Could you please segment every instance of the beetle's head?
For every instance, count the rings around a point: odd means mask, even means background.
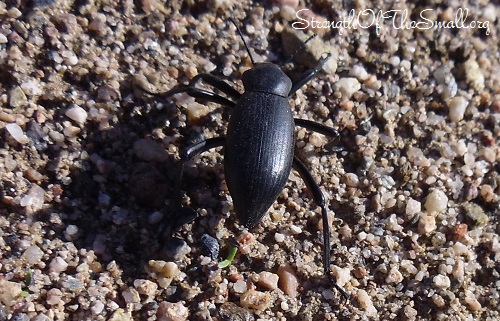
[[[242,80],[246,92],[260,92],[278,95],[284,97],[288,97],[292,86],[292,80],[283,72],[279,66],[271,63],[258,63],[252,68],[243,73]]]

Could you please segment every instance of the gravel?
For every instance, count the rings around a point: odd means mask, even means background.
[[[488,30],[478,28],[394,29],[387,20],[378,33],[374,28],[294,30],[290,26],[297,10],[320,21],[336,19],[351,8],[341,8],[342,1],[268,1],[263,4],[228,0],[178,2],[159,0],[126,1],[17,0],[0,2],[0,263],[0,320],[60,321],[65,320],[401,320],[500,320],[500,143],[500,6],[483,2],[469,8],[468,20],[489,21]],[[239,23],[256,61],[284,62],[313,31],[318,33],[295,58],[300,62],[283,67],[294,80],[328,52],[332,57],[318,75],[289,99],[294,116],[334,127],[341,135],[332,145],[325,136],[297,127],[296,153],[305,162],[327,199],[331,228],[331,273],[350,296],[347,302],[323,274],[321,214],[296,172],[262,221],[249,232],[238,222],[224,178],[223,150],[213,150],[187,161],[181,187],[185,217],[178,217],[176,185],[178,163],[184,148],[203,139],[224,135],[231,110],[181,94],[166,98],[143,92],[164,92],[204,72],[226,77],[242,92],[241,74],[251,66],[250,58],[229,17]],[[432,20],[454,19],[460,2],[428,3]],[[240,248],[230,267],[220,269],[217,264],[226,258],[236,237]],[[388,10],[395,7],[375,0],[356,3],[359,8]],[[414,18],[427,8],[399,0],[397,8],[408,8]],[[209,253],[200,242],[204,233],[213,236]]]

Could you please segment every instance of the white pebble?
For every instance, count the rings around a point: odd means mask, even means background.
[[[248,290],[246,282],[243,280],[239,280],[235,282],[233,286],[233,289],[236,293],[241,294],[245,293]]]
[[[411,216],[410,217],[420,212],[421,212],[421,203],[411,198],[409,199],[408,199],[405,210],[407,216]]]
[[[434,277],[433,280],[434,285],[438,288],[445,289],[449,288],[451,284],[449,277],[445,275],[438,275]]]
[[[386,278],[386,282],[388,283],[392,283],[397,284],[402,282],[403,280],[403,276],[399,270],[395,267],[393,267],[389,272]]]
[[[368,78],[368,74],[364,67],[360,65],[356,65],[352,67],[352,68],[349,72],[349,76],[356,77],[359,81],[363,81],[367,79]]]
[[[60,257],[55,257],[51,262],[49,266],[51,272],[55,272],[58,273],[62,272],[66,270],[68,266],[68,263],[64,261],[64,259]]]
[[[160,303],[156,315],[156,321],[183,321],[188,320],[189,312],[188,308],[185,307],[182,302],[173,303],[164,301]]]
[[[74,106],[66,111],[65,115],[69,118],[80,124],[84,124],[86,122],[87,116],[87,112],[82,107],[78,106]]]
[[[133,284],[139,294],[147,295],[147,296],[151,297],[155,295],[157,288],[157,284],[151,281],[143,279],[136,279]]]
[[[122,292],[122,296],[124,299],[125,303],[139,303],[140,301],[140,297],[138,291],[133,288],[128,288]]]
[[[102,312],[104,308],[104,304],[100,301],[94,301],[90,310],[93,315],[100,315]]]
[[[279,243],[285,242],[284,241],[285,239],[285,235],[281,233],[275,233],[275,241]]]
[[[377,315],[377,311],[370,297],[366,291],[364,290],[359,289],[357,292],[357,299],[362,309],[363,308],[366,312],[367,316],[371,316],[373,317]]]
[[[62,296],[62,292],[58,289],[50,289],[47,293],[47,298],[46,300],[47,304],[52,305],[56,305],[60,303],[61,301]]]
[[[422,234],[426,234],[431,232],[435,230],[436,228],[436,221],[434,215],[422,214],[419,220],[418,227],[419,233]]]
[[[290,230],[291,234],[296,235],[300,234],[301,232],[302,234],[302,229],[298,226],[292,224],[290,227]]]
[[[8,40],[6,36],[4,34],[0,33],[0,44],[4,44],[8,42]]]
[[[339,91],[342,95],[343,98],[347,98],[348,99],[352,97],[352,95],[361,89],[361,85],[357,79],[352,77],[345,77],[340,79],[334,84],[333,88],[335,91]]]
[[[468,101],[463,97],[459,96],[452,98],[449,104],[449,116],[450,120],[454,122],[458,122],[462,120],[464,117],[464,115],[468,105]]]
[[[468,249],[466,245],[462,243],[457,241],[453,246],[452,245],[455,255],[457,255],[458,256],[467,254],[468,253]]]
[[[29,142],[29,138],[25,135],[21,127],[15,123],[10,123],[5,126],[6,129],[9,133],[18,143],[23,144]]]
[[[43,252],[38,246],[34,245],[29,247],[28,247],[24,253],[22,254],[22,258],[24,258],[28,264],[33,265],[39,263],[41,259],[43,256]]]
[[[21,201],[20,205],[24,207],[30,206],[35,210],[41,209],[44,203],[45,193],[44,189],[39,186],[35,184],[34,183],[28,192],[21,200]]]
[[[33,79],[27,81],[22,83],[20,86],[23,92],[27,95],[34,96],[38,96],[43,94],[40,84],[37,80]]]
[[[78,232],[78,227],[75,225],[68,225],[65,231],[66,234],[70,236],[73,236],[77,234]]]
[[[445,194],[445,193],[438,189],[434,189],[427,197],[424,205],[425,209],[429,212],[435,212],[442,213],[446,211],[448,202],[448,198]]]
[[[257,283],[261,286],[267,289],[273,290],[278,288],[278,285],[279,277],[277,274],[265,271],[259,273],[259,279]]]

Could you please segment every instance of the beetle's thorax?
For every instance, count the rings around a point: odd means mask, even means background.
[[[242,80],[246,92],[260,92],[278,95],[284,97],[288,97],[292,86],[292,80],[283,72],[279,66],[272,63],[258,63],[252,68],[243,73]]]

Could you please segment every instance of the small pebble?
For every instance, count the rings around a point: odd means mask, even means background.
[[[155,295],[157,288],[157,284],[151,281],[143,279],[136,279],[133,284],[135,288],[139,294],[148,295],[146,296],[151,297]]]
[[[67,267],[68,267],[68,263],[64,261],[64,259],[60,257],[55,257],[51,262],[49,266],[51,272],[54,272],[58,273],[66,271]]]
[[[485,78],[480,68],[478,63],[474,60],[470,59],[464,63],[463,67],[465,75],[465,78],[467,82],[471,87],[477,91],[481,91],[484,89],[485,79]]]
[[[163,276],[168,278],[172,278],[176,277],[179,273],[180,272],[178,267],[176,263],[172,262],[158,261],[154,260],[150,260],[148,263],[149,267],[155,272],[159,273]]]
[[[351,76],[357,78],[358,80],[362,82],[366,80],[368,77],[369,76],[367,72],[363,66],[361,65],[354,65],[349,72],[349,76]]]
[[[66,111],[65,115],[69,118],[80,124],[84,124],[86,122],[87,118],[87,112],[82,107],[78,106],[74,106]]]
[[[446,289],[450,287],[451,283],[449,277],[445,275],[438,275],[433,278],[433,282],[436,287],[442,289]]]
[[[32,184],[32,186],[28,192],[21,200],[20,206],[27,207],[29,206],[32,207],[34,211],[41,209],[44,203],[45,195],[45,190],[39,186],[35,184]]]
[[[279,288],[287,295],[293,298],[298,295],[298,291],[299,283],[294,270],[290,265],[283,265],[278,268],[277,273],[279,277]]]
[[[43,252],[38,246],[34,245],[32,245],[26,249],[22,255],[22,259],[23,257],[29,265],[34,265],[38,264],[43,256]]]
[[[281,243],[284,242],[285,238],[285,235],[281,233],[275,233],[275,240],[277,243]]]
[[[465,301],[471,311],[479,311],[482,307],[479,301],[474,297],[466,296],[465,299]]]
[[[427,197],[424,205],[425,209],[429,212],[433,212],[442,213],[446,211],[448,204],[448,198],[445,193],[438,189],[434,189]]]
[[[431,232],[435,230],[437,226],[436,225],[436,220],[434,216],[432,215],[427,214],[423,213],[420,217],[418,224],[418,227],[419,233],[423,235]]]
[[[259,274],[259,279],[257,283],[259,285],[265,288],[270,290],[274,290],[278,288],[278,285],[279,277],[277,274],[265,271],[264,271],[260,273]]]
[[[217,239],[207,234],[203,234],[201,238],[201,241],[206,253],[207,253],[212,260],[217,259],[219,255],[219,244]]]
[[[333,85],[333,89],[340,92],[341,93],[343,98],[350,99],[354,93],[355,93],[361,89],[361,85],[357,79],[355,78],[349,77],[345,77],[340,79]]]
[[[181,259],[189,253],[191,249],[183,239],[172,237],[167,241],[165,242],[164,251],[167,256],[167,257],[171,258],[175,260],[179,260]]]
[[[15,123],[10,123],[5,126],[5,127],[8,132],[12,137],[16,141],[21,144],[25,144],[29,142],[29,139],[25,134],[20,126]]]
[[[402,282],[404,278],[400,271],[396,267],[392,267],[394,268],[391,268],[386,278],[386,282],[390,284],[393,283],[397,284]]]
[[[456,123],[462,120],[464,117],[465,112],[469,103],[468,102],[464,97],[458,96],[453,98],[452,98],[449,104],[449,116],[450,120]]]
[[[101,314],[105,307],[105,306],[102,302],[98,300],[99,301],[94,301],[92,304],[91,309],[90,309],[92,314],[97,316]]]
[[[122,291],[122,296],[126,304],[127,303],[138,303],[140,302],[140,298],[139,294],[137,290],[133,288],[129,288]]]
[[[47,304],[52,305],[56,305],[60,303],[63,296],[62,292],[58,289],[50,289],[47,293],[47,301],[46,299]]]
[[[156,321],[184,321],[188,320],[189,314],[189,310],[184,305],[181,301],[174,303],[164,301],[159,304],[158,309],[156,315]]]
[[[234,289],[235,293],[241,294],[246,292],[248,290],[247,283],[243,280],[239,280],[235,282],[233,286],[233,291]]]
[[[20,108],[26,106],[28,102],[27,98],[21,87],[16,87],[10,91],[9,94],[9,103],[12,108]]]
[[[377,311],[370,297],[366,291],[358,288],[357,293],[357,299],[362,309],[366,311],[367,316],[369,316],[373,317],[377,315]]]
[[[21,294],[22,290],[22,284],[16,282],[8,281],[2,278],[1,280],[0,278],[0,302],[4,304],[5,306],[10,307],[14,305]]]
[[[109,321],[133,321],[132,315],[131,312],[127,311],[127,312],[120,308],[118,308],[118,309],[114,311],[112,315],[108,320]]]
[[[261,311],[266,309],[270,306],[271,302],[271,297],[268,293],[259,291],[251,289],[246,292],[240,297],[240,304],[245,307],[251,308],[257,310],[261,310]]]

